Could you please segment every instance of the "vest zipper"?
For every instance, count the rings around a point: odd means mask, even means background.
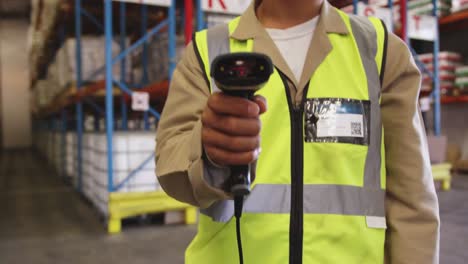
[[[291,164],[292,168],[291,183],[291,201],[290,236],[292,241],[290,243],[290,264],[298,264],[302,263],[303,233],[303,167],[302,163],[303,156],[302,133],[302,112],[301,107],[290,106],[291,124]]]
[[[306,85],[302,102],[299,106],[295,105],[291,95],[287,78],[281,71],[277,69],[285,86],[290,114],[291,128],[291,200],[290,225],[289,264],[302,264],[303,242],[303,146],[303,118],[304,102],[307,96],[307,92],[309,84]]]

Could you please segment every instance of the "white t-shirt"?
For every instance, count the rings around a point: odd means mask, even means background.
[[[301,77],[308,49],[314,33],[319,17],[318,15],[312,19],[304,23],[285,29],[274,29],[268,28],[266,29],[272,39],[290,68],[296,79],[299,83]]]

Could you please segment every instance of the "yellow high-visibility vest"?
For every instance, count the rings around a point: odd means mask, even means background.
[[[269,110],[262,117],[261,145],[262,151],[257,164],[256,176],[251,195],[245,201],[242,222],[242,237],[245,264],[322,264],[327,263],[348,264],[383,263],[386,221],[384,201],[386,176],[382,125],[380,109],[381,73],[385,61],[384,56],[386,47],[387,33],[384,24],[378,19],[353,16],[339,12],[349,31],[350,35],[327,34],[333,48],[314,73],[304,91],[304,98],[300,107],[295,107],[291,98],[285,75],[276,68],[265,87],[257,93],[267,98]],[[220,201],[201,211],[198,234],[186,250],[186,264],[239,264],[232,201]],[[211,62],[218,54],[232,52],[252,52],[253,40],[241,41],[229,37],[238,25],[239,17],[227,24],[199,32],[195,36],[195,47],[213,92],[218,91],[209,74]]]

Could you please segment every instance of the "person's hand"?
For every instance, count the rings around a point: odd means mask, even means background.
[[[261,126],[260,115],[267,110],[267,106],[266,99],[260,96],[255,96],[253,101],[238,97],[229,96],[222,93],[214,93],[209,98],[202,115],[202,143],[206,154],[210,160],[219,165],[225,166],[232,165],[245,165],[257,160],[260,150],[260,134]]]

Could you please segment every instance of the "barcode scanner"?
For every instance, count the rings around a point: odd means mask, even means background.
[[[255,92],[262,88],[268,80],[273,71],[273,65],[271,60],[268,56],[258,53],[231,53],[217,56],[212,63],[211,68],[211,74],[218,88],[223,92],[231,96],[236,96],[252,100]],[[250,175],[250,164],[231,166],[230,185],[230,190],[234,198],[234,214],[236,218],[236,229],[239,254],[239,260],[241,264],[243,263],[243,257],[240,233],[240,219],[242,212],[244,197],[250,193],[250,186],[251,182]]]
[[[231,53],[218,56],[214,60],[211,66],[211,74],[218,88],[223,92],[228,95],[240,97],[252,100],[255,92],[262,88],[269,78],[273,71],[273,65],[270,58],[264,54],[256,53]],[[234,166],[231,167],[231,193],[235,196],[244,196],[250,193],[250,175],[249,165]]]

